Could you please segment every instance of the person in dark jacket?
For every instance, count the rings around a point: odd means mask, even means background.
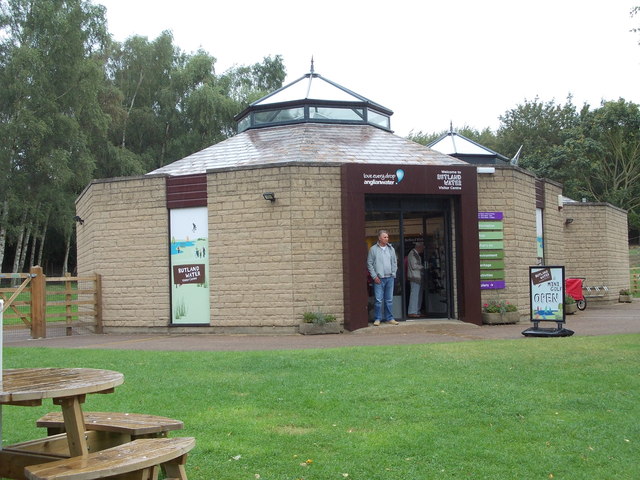
[[[424,270],[424,264],[421,256],[424,251],[424,243],[420,242],[417,242],[412,250],[409,252],[407,266],[407,277],[410,283],[410,296],[408,308],[408,317],[413,318],[419,318],[421,317],[420,313],[422,301]]]

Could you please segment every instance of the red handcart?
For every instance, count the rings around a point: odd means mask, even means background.
[[[571,296],[576,301],[576,305],[578,309],[582,311],[586,308],[587,303],[586,299],[583,294],[583,278],[565,278],[565,293]]]

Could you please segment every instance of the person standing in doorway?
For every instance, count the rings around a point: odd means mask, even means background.
[[[408,258],[407,276],[410,283],[410,298],[408,308],[408,317],[413,318],[421,318],[420,312],[422,303],[423,285],[424,264],[421,256],[424,251],[424,242],[417,242],[414,247],[409,253]]]
[[[399,323],[393,318],[393,293],[396,273],[397,271],[397,257],[394,249],[389,243],[389,236],[387,230],[378,230],[378,242],[372,246],[369,251],[367,261],[367,267],[373,282],[375,302],[374,305],[374,326],[379,326],[384,315],[385,323],[396,325]]]

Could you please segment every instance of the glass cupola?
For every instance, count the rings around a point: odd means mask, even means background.
[[[350,90],[315,73],[312,62],[310,73],[303,76],[251,104],[234,119],[238,122],[238,133],[249,129],[299,123],[368,124],[390,132],[390,118],[392,111]]]

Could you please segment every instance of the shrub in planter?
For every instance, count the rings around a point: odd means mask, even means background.
[[[342,331],[341,325],[337,322],[336,316],[331,314],[327,314],[320,312],[303,312],[303,320],[299,327],[299,333],[304,334],[318,334],[337,333],[341,333]]]
[[[577,310],[577,304],[575,300],[572,296],[568,295],[565,295],[564,300],[564,310],[565,314],[574,314]]]
[[[482,305],[482,315],[483,323],[488,324],[499,324],[516,323],[519,321],[520,317],[517,307],[508,301],[502,300],[490,300]]]
[[[629,289],[621,289],[619,293],[619,302],[624,303],[631,303],[633,298]]]
[[[482,313],[496,313],[517,312],[517,307],[513,304],[507,301],[503,300],[489,300],[487,303],[483,304]]]
[[[310,323],[322,325],[328,323],[337,321],[335,315],[329,314],[325,314],[321,312],[303,312],[303,323]]]

